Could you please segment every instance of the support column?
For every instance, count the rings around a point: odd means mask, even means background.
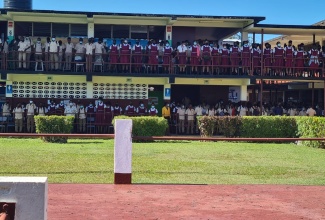
[[[245,86],[240,86],[240,101],[247,101],[247,85],[243,85]]]
[[[264,74],[264,55],[263,57],[264,50],[263,52],[264,44],[264,29],[261,29],[261,49],[260,47],[261,51],[261,76],[265,75]]]
[[[14,21],[8,21],[7,26],[7,35],[9,39],[9,41],[10,43],[12,39],[13,40],[15,35],[14,30]]]
[[[315,43],[316,42],[315,35],[314,33],[313,35],[313,43]]]
[[[248,32],[241,32],[241,40],[242,42],[246,40],[248,40]]]
[[[114,184],[132,184],[131,178],[132,174],[132,119],[119,119],[115,121],[115,126],[114,159]]]
[[[88,38],[94,37],[94,23],[88,23]]]
[[[255,32],[253,32],[253,43],[255,43],[256,42],[255,37],[256,33],[255,35]]]

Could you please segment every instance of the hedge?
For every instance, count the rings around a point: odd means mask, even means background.
[[[35,117],[36,132],[40,134],[45,133],[67,133],[67,134],[71,133],[72,129],[73,129],[74,117],[72,116],[35,116],[34,119]],[[46,142],[59,143],[67,143],[68,138],[64,137],[42,137],[42,140]]]
[[[201,116],[197,118],[201,135],[202,136],[207,137],[212,136],[215,131],[219,131],[223,135],[227,137],[265,138],[292,138],[296,137],[309,138],[314,137],[325,138],[325,118],[321,117],[295,116],[296,117],[280,116],[247,116],[241,117],[221,116]],[[308,146],[325,148],[325,142],[321,141],[305,141],[301,144]]]
[[[297,130],[296,117],[276,116],[272,117],[268,116],[245,116],[241,118],[242,124],[240,131],[240,137],[259,138],[293,138],[297,136]]]
[[[324,138],[325,136],[325,118],[323,117],[313,117],[304,116],[300,117],[297,117],[296,120],[298,126],[297,133],[299,137],[306,138]],[[324,141],[303,141],[302,144],[306,146],[313,147],[318,147],[325,148],[325,144]]]
[[[164,136],[168,127],[168,123],[166,119],[162,117],[143,116],[139,117],[118,116],[115,116],[113,120],[113,124],[115,123],[115,119],[132,119],[133,125],[132,130],[132,134],[135,136]]]

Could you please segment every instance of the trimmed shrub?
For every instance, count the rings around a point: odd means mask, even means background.
[[[236,116],[223,116],[221,117],[217,117],[217,125],[220,133],[221,132],[224,136],[229,137],[236,137],[240,136],[240,132],[242,127],[242,117]]]
[[[220,116],[199,116],[197,118],[201,135],[203,137],[211,137],[215,131],[219,131],[220,132],[227,137],[234,137],[239,136],[240,132],[241,124],[242,117]]]
[[[296,120],[298,127],[297,131],[297,135],[301,137],[302,138],[324,138],[325,136],[325,118],[323,117],[312,117],[304,116],[302,117],[297,117]],[[325,148],[325,143],[322,141],[303,141],[302,144],[306,146],[313,147]]]
[[[113,120],[113,124],[115,123],[115,119],[132,119],[133,125],[132,130],[132,134],[135,136],[164,136],[168,127],[168,123],[166,119],[162,117],[143,116],[139,117],[118,116],[115,116]]]
[[[276,116],[272,117],[268,116],[246,116],[242,118],[242,124],[240,132],[240,137],[263,138],[291,138],[296,137],[297,131],[296,117]]]
[[[67,134],[71,133],[72,129],[73,129],[74,117],[70,116],[35,116],[34,119],[35,117],[36,132],[40,134],[45,133],[63,133]],[[59,143],[67,143],[68,138],[64,137],[42,137],[42,140],[46,142]]]
[[[201,136],[204,137],[211,137],[213,134],[217,127],[217,122],[216,124],[217,118],[218,117],[208,116],[198,116],[197,119],[200,132]]]

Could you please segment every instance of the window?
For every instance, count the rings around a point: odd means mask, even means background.
[[[88,35],[88,25],[86,24],[71,24],[71,36],[76,37],[87,37]]]
[[[42,36],[44,37],[51,36],[51,23],[38,23],[34,22],[33,25],[33,36]]]
[[[14,27],[14,35],[17,36],[33,36],[32,29],[32,22],[15,22]]]
[[[147,39],[148,27],[149,26],[131,26],[130,30],[131,32],[131,39]]]
[[[129,36],[130,26],[128,25],[114,25],[113,28],[113,38],[129,38]]]
[[[69,24],[59,23],[52,23],[52,35],[55,35],[57,37],[68,37],[69,35]]]
[[[112,27],[111,25],[107,25],[95,24],[94,29],[94,34],[95,38],[111,38],[111,27]]]
[[[165,39],[165,32],[166,26],[149,26],[149,39]]]

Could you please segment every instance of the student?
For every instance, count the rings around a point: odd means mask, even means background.
[[[292,47],[292,42],[291,40],[288,42],[288,46],[284,48],[285,56],[285,61],[286,73],[290,76],[294,75],[293,74],[292,70],[293,64],[293,59],[294,51],[295,53],[293,46]]]
[[[22,107],[21,103],[18,103],[17,107],[13,110],[13,112],[15,120],[15,132],[20,133],[22,132],[23,126],[23,121],[24,109]]]
[[[71,66],[72,56],[73,51],[75,48],[74,44],[71,41],[71,37],[68,37],[67,39],[67,43],[66,41],[64,50],[65,58],[65,70],[71,71],[69,70],[71,70]]]
[[[241,51],[240,50],[239,46],[238,48],[239,43],[238,41],[233,43],[235,44],[230,48],[229,53],[230,51],[230,57],[232,70],[231,70],[233,74],[238,74],[239,70],[239,62],[240,56],[239,56]]]
[[[204,73],[208,73],[210,72],[209,70],[211,69],[209,69],[211,65],[211,56],[212,48],[210,46],[208,41],[205,41],[205,44],[201,47],[202,61],[203,68],[202,72]]]
[[[265,43],[265,46],[263,54],[264,70],[265,73],[269,75],[271,75],[272,58],[272,52],[271,45],[269,43]]]
[[[282,47],[280,42],[277,42],[276,47],[274,48],[272,52],[274,57],[274,61],[275,75],[278,76],[284,76],[283,69],[284,56],[284,51],[283,47]]]
[[[186,62],[186,54],[187,48],[185,44],[185,41],[182,41],[182,44],[177,47],[177,53],[179,65],[179,68],[180,74],[185,74]]]

